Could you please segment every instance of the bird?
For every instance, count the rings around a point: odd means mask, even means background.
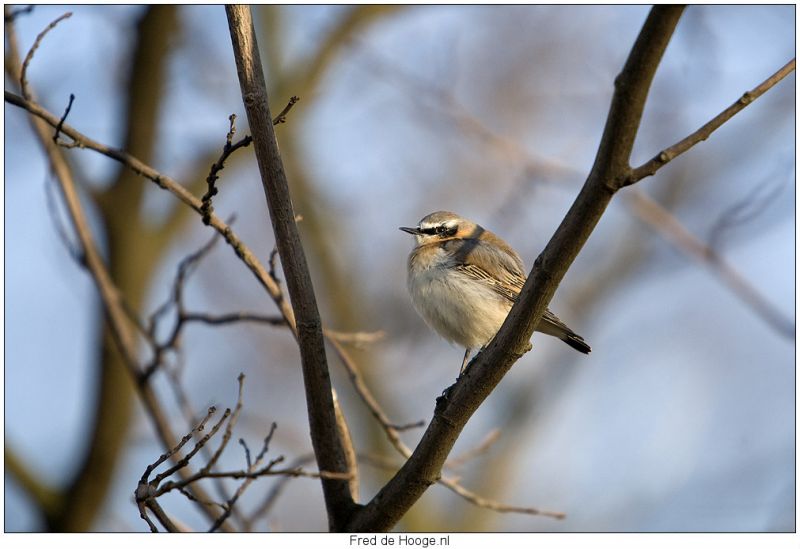
[[[518,253],[497,235],[474,222],[449,211],[436,211],[422,218],[416,227],[398,227],[402,231],[415,236],[415,245],[408,258],[407,286],[415,309],[428,325],[444,339],[466,348],[459,375],[463,374],[472,350],[485,348],[497,333],[519,295],[526,280],[524,265]],[[577,351],[587,354],[592,350],[584,339],[570,328],[547,308],[535,330],[558,338]]]

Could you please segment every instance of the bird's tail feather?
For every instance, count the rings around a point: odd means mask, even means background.
[[[582,353],[587,354],[591,352],[591,348],[582,337],[573,331],[548,309],[545,312],[537,329],[542,332],[557,337],[574,349]]]
[[[591,348],[582,337],[577,334],[573,332],[569,332],[562,337],[560,339],[574,349],[582,353],[587,354],[591,353]]]

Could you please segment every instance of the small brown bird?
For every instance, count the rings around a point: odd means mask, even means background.
[[[527,279],[521,257],[502,239],[475,223],[450,212],[438,211],[425,216],[416,227],[401,227],[399,229],[415,236],[416,244],[408,259],[408,288],[415,308],[429,326],[445,339],[466,348],[461,367],[462,373],[473,349],[485,347],[497,333]],[[587,354],[592,350],[581,336],[573,331],[550,311],[546,310],[536,330],[558,338],[577,350]]]

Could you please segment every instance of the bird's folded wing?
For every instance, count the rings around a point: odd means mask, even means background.
[[[455,267],[458,272],[486,286],[513,303],[517,300],[526,279],[515,274],[504,271],[500,274],[501,278],[490,275],[488,272],[473,264],[462,264]],[[561,337],[571,336],[583,342],[582,338],[576,334],[550,310],[546,309],[537,330],[554,336]]]
[[[473,264],[461,264],[455,266],[455,270],[475,281],[484,285],[511,302],[515,301],[524,283],[524,279],[514,274],[504,270],[498,278],[490,274],[485,270]]]

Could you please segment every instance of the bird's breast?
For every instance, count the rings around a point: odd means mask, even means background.
[[[468,348],[481,347],[495,334],[508,312],[510,304],[489,287],[453,269],[453,262],[443,251],[439,252],[433,250],[420,255],[412,253],[409,262],[408,288],[415,308],[427,323],[444,338]]]

